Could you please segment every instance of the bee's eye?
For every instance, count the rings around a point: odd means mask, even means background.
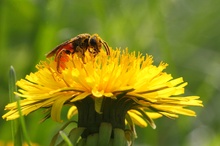
[[[96,37],[94,37],[90,39],[89,42],[91,46],[96,46],[97,44]]]

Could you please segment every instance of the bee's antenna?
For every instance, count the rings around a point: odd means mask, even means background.
[[[110,50],[108,45],[105,41],[101,41],[101,42],[103,45],[106,51],[107,55],[110,55]]]

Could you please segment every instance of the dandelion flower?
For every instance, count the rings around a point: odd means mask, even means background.
[[[26,115],[41,108],[49,109],[51,118],[56,121],[61,122],[60,114],[63,106],[66,105],[70,107],[67,117],[69,118],[78,113],[78,127],[87,127],[81,137],[86,137],[90,134],[96,133],[100,130],[95,127],[99,127],[102,122],[111,123],[112,128],[117,128],[125,130],[126,124],[131,131],[135,132],[134,127],[136,125],[144,127],[148,124],[154,128],[157,128],[152,120],[164,116],[172,118],[176,118],[180,115],[192,116],[196,116],[195,112],[186,108],[189,106],[203,106],[198,96],[183,96],[185,86],[188,84],[184,82],[182,77],[174,79],[171,75],[163,71],[169,65],[162,62],[157,66],[153,65],[153,57],[149,55],[144,55],[134,52],[129,53],[128,49],[122,50],[118,49],[114,50],[110,48],[110,56],[102,50],[96,57],[92,57],[86,51],[85,62],[77,55],[69,55],[64,67],[58,73],[56,63],[52,58],[41,62],[36,66],[37,71],[29,75],[17,82],[17,86],[21,89],[15,93],[22,98],[21,103],[21,112]],[[12,120],[19,117],[19,115],[16,102],[7,104],[4,110],[10,110],[2,117],[7,120]]]

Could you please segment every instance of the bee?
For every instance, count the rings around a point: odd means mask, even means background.
[[[77,53],[82,59],[82,60],[85,64],[84,57],[85,59],[85,53],[87,50],[95,57],[100,51],[103,45],[105,49],[108,56],[110,53],[110,52],[108,44],[97,35],[99,34],[95,34],[91,35],[86,33],[83,34],[80,34],[73,38],[59,45],[51,51],[46,55],[47,58],[51,57],[55,55],[55,62],[57,62],[57,71],[58,69],[58,72],[60,67],[64,69],[65,67],[64,62],[67,61],[66,56],[66,55],[73,54]]]

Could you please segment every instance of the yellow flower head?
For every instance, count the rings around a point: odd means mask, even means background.
[[[92,56],[86,51],[85,62],[76,54],[67,56],[65,66],[58,71],[56,63],[54,60],[50,59],[40,62],[37,66],[38,71],[29,75],[17,82],[17,84],[20,88],[19,92],[14,93],[22,98],[21,103],[21,110],[24,116],[40,108],[49,108],[51,111],[51,118],[57,121],[61,121],[60,114],[63,105],[70,105],[71,107],[68,114],[69,119],[73,115],[77,113],[77,102],[79,102],[86,98],[90,98],[94,101],[95,111],[102,115],[104,106],[108,106],[107,102],[104,103],[105,100],[109,100],[123,102],[122,107],[126,109],[126,120],[129,124],[134,123],[140,126],[147,126],[146,120],[151,126],[155,128],[155,126],[152,119],[164,116],[175,118],[180,114],[190,116],[195,116],[195,112],[184,107],[190,106],[202,106],[202,101],[198,100],[199,96],[191,96],[183,97],[179,95],[184,94],[184,88],[187,84],[181,77],[174,80],[171,75],[162,71],[167,67],[167,63],[161,63],[157,66],[153,65],[153,60],[152,56],[142,54],[133,52],[129,53],[127,49],[123,50],[118,49],[114,50],[110,48],[110,55],[107,55],[103,50],[95,57]],[[3,116],[4,119],[9,120],[15,119],[19,117],[19,115],[16,102],[8,104],[5,109],[10,111]]]

